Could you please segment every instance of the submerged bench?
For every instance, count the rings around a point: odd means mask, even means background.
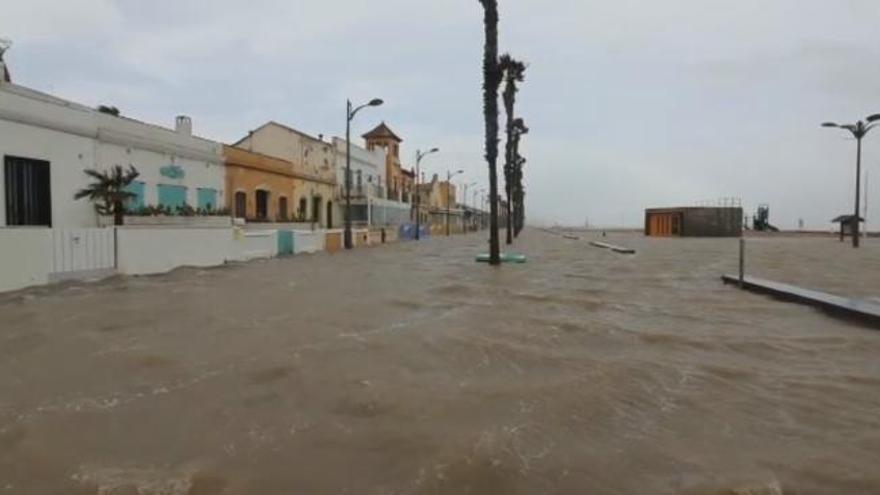
[[[503,263],[527,263],[527,258],[524,254],[506,253],[500,253],[500,261]],[[490,260],[490,255],[485,253],[477,255],[476,260],[478,262],[488,263]]]
[[[622,254],[635,254],[636,252],[634,249],[596,241],[591,241],[589,244],[595,247],[598,247],[604,249],[608,249],[614,252]]]
[[[819,307],[825,310],[855,319],[880,329],[880,304],[844,297],[782,283],[746,276],[742,282],[742,289],[767,294],[787,300]],[[739,277],[734,275],[722,275],[722,281],[727,284],[740,284]]]

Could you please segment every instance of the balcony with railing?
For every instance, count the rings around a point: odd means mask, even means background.
[[[358,185],[352,184],[350,193],[352,199],[379,198],[385,198],[385,194],[384,187],[378,186],[374,184],[367,183]],[[343,199],[346,197],[346,188],[345,184],[338,185],[338,198]]]

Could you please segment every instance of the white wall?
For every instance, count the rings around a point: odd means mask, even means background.
[[[0,285],[0,291],[10,291],[34,285],[40,285],[48,283],[51,262],[50,247],[50,229],[44,228],[0,228]]]
[[[324,230],[316,231],[293,230],[294,254],[311,253],[322,251],[325,249],[326,234]]]
[[[256,259],[276,257],[278,253],[278,247],[277,230],[251,231],[246,231],[238,229],[235,233],[230,253],[230,260],[241,261],[247,261]]]
[[[124,167],[134,166],[140,174],[137,180],[145,183],[145,193],[144,204],[149,205],[159,205],[158,184],[187,186],[187,204],[197,207],[197,188],[211,188],[217,190],[217,202],[214,206],[215,210],[225,206],[225,169],[223,163],[190,159],[144,149],[126,147],[110,143],[99,142],[97,157],[97,165],[99,169],[108,169],[118,164]],[[161,176],[160,169],[169,165],[176,165],[183,169],[185,177],[178,179]]]
[[[0,168],[3,168],[3,157],[10,156],[50,161],[50,184],[52,199],[52,226],[76,227],[95,226],[97,219],[93,206],[87,200],[75,201],[73,197],[76,191],[85,184],[83,177],[83,169],[94,167],[94,157],[95,145],[94,140],[73,134],[65,133],[4,120],[0,116]],[[5,194],[5,185],[4,174],[0,171],[0,226],[6,225]]]
[[[121,274],[138,275],[164,273],[181,266],[190,266],[205,267],[222,265],[228,260],[233,248],[233,228],[155,228],[121,227],[118,231],[118,269]]]

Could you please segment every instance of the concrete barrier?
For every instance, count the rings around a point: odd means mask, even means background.
[[[229,259],[233,246],[233,228],[194,228],[120,227],[117,233],[118,273],[132,275],[140,275],[164,273],[182,266],[208,267],[222,265]]]
[[[354,246],[357,247],[365,247],[370,245],[370,231],[367,229],[353,229],[352,233]]]
[[[399,238],[398,229],[394,228],[384,228],[385,234],[385,238],[384,243],[391,243],[398,242]]]
[[[232,249],[231,259],[237,261],[247,261],[255,259],[271,258],[277,256],[278,252],[277,230],[265,230],[261,231],[238,231],[234,237]]]
[[[331,252],[335,252],[343,249],[343,230],[326,230],[325,233],[325,247],[326,251]]]
[[[322,251],[325,249],[326,235],[324,231],[298,230],[294,230],[293,233],[294,254],[311,253]]]
[[[0,286],[0,291],[10,291],[36,285],[42,285],[48,283],[51,263],[51,250],[50,229],[34,227],[32,228],[0,228]]]

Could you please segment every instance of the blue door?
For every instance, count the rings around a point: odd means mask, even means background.
[[[288,255],[292,255],[294,252],[294,245],[293,232],[289,230],[277,230],[278,250],[279,256]]]

